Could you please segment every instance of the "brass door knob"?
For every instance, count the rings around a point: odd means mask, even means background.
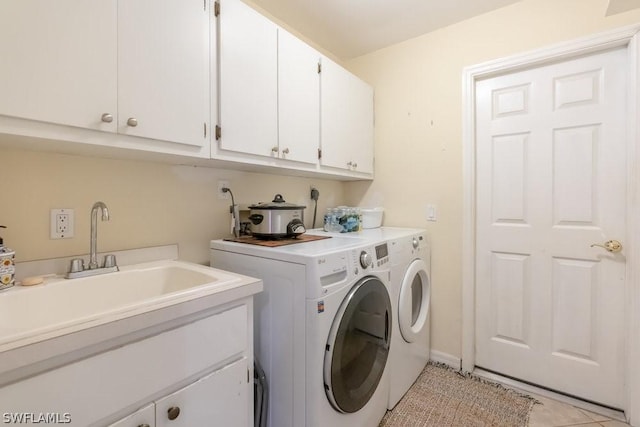
[[[601,247],[608,251],[609,252],[613,253],[617,253],[621,251],[623,247],[622,246],[622,245],[619,241],[615,240],[609,240],[602,244],[592,244],[591,247]]]

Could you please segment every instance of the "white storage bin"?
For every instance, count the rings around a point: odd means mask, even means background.
[[[362,208],[360,209],[362,217],[362,228],[366,229],[377,228],[381,226],[383,217],[384,208],[380,207],[374,208]]]

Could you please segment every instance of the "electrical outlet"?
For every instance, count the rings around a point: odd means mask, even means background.
[[[230,183],[228,182],[230,181],[223,180],[219,180],[218,183],[218,199],[225,200],[226,200],[230,199],[230,195],[227,191],[226,193],[221,190],[224,188],[229,188]]]
[[[313,200],[317,201],[319,198],[319,192],[316,187],[312,186],[311,185],[310,194],[310,198]]]
[[[65,239],[74,237],[74,209],[51,209],[50,214],[50,239]]]

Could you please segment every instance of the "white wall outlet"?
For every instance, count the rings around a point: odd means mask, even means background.
[[[50,214],[50,239],[65,239],[74,237],[74,209],[51,209]]]
[[[427,221],[437,222],[437,206],[432,204],[428,204],[426,208],[426,217]]]
[[[224,188],[229,188],[230,183],[226,180],[220,180],[219,179],[217,189],[218,187],[218,199],[225,200],[226,200],[230,199],[230,195],[227,191],[226,193],[221,190]]]

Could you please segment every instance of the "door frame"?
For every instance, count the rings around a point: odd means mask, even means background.
[[[475,84],[477,80],[536,67],[618,47],[626,47],[628,60],[629,80],[627,123],[627,223],[627,232],[625,238],[627,259],[625,293],[625,336],[627,344],[625,351],[626,400],[624,407],[626,417],[633,425],[640,425],[640,368],[635,361],[640,360],[640,151],[634,148],[640,143],[640,124],[636,123],[640,112],[640,97],[638,93],[640,86],[640,24],[629,26],[532,51],[468,67],[463,70],[462,82],[463,94],[463,228],[462,246],[463,252],[462,301],[462,369],[471,372],[475,367],[475,307],[476,179],[475,100]]]

